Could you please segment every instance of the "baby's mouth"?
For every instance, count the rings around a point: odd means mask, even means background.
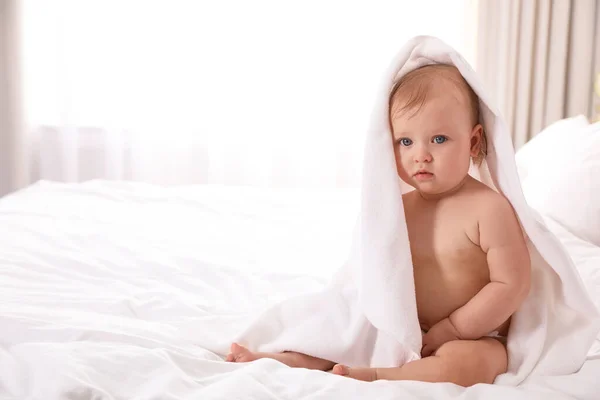
[[[415,179],[420,180],[425,180],[429,179],[433,177],[433,174],[427,171],[419,171],[414,175]]]

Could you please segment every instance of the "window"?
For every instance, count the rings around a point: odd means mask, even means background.
[[[216,1],[56,0],[25,0],[23,8],[25,101],[27,120],[32,133],[39,132],[40,157],[50,157],[44,149],[44,132],[49,129],[61,144],[61,159],[78,158],[70,164],[69,180],[96,177],[139,179],[160,183],[221,183],[278,186],[352,186],[358,183],[362,138],[383,70],[406,40],[417,34],[437,35],[469,57],[468,1],[312,1],[226,0]],[[86,162],[79,149],[90,132],[108,132],[105,140],[93,140],[103,144],[106,163],[88,176],[79,176],[79,166]],[[132,162],[108,173],[105,166],[127,160]]]

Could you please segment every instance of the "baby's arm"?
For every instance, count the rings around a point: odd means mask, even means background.
[[[503,323],[516,311],[528,294],[530,286],[530,261],[529,254],[523,234],[515,214],[509,202],[503,197],[495,193],[482,204],[482,214],[479,219],[479,246],[487,255],[490,277],[490,282],[485,286],[466,304],[451,314],[449,320],[457,331],[462,339],[477,339],[495,330]]]

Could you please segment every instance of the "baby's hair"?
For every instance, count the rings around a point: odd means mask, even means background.
[[[430,78],[434,77],[443,79],[455,85],[461,92],[465,94],[470,107],[472,127],[480,122],[479,99],[471,87],[462,76],[455,66],[443,64],[433,64],[421,67],[406,74],[399,79],[393,87],[389,97],[389,118],[391,127],[392,114],[403,113],[409,111],[414,115],[418,113],[427,99],[429,93],[436,80]],[[482,132],[481,139],[480,150],[478,155],[473,160],[477,165],[481,164],[487,153],[487,143],[485,131]],[[402,98],[402,106],[394,110],[393,106],[398,104],[398,100]]]

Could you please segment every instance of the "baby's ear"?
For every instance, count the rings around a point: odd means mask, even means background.
[[[476,158],[480,156],[482,148],[483,143],[482,142],[483,132],[483,128],[481,124],[477,124],[473,129],[471,133],[470,145],[470,154],[472,158]]]

